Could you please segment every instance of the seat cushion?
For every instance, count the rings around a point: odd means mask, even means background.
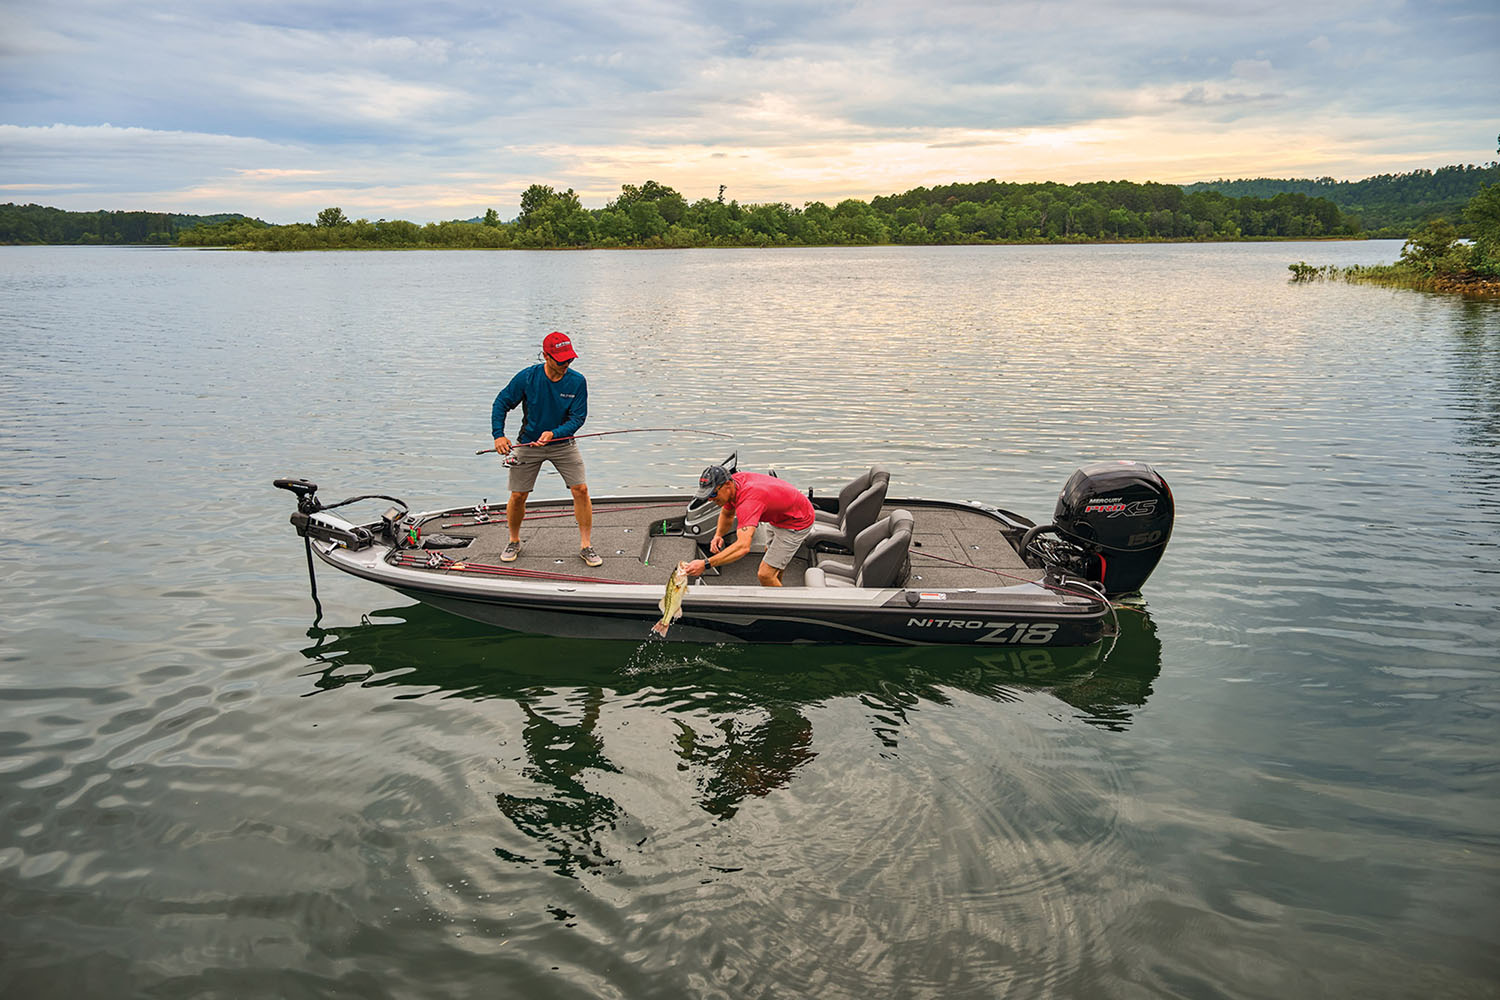
[[[810,587],[843,588],[854,588],[854,582],[843,577],[826,575],[819,567],[810,567],[805,571],[804,580],[804,586]]]

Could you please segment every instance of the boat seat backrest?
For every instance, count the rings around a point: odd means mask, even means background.
[[[885,500],[889,482],[889,473],[877,467],[872,467],[868,474],[869,484],[855,494],[846,508],[841,506],[840,515],[847,534],[851,539],[875,521]]]
[[[846,511],[856,496],[867,489],[871,484],[873,476],[876,472],[878,467],[873,467],[842,488],[839,494],[839,513]]]
[[[852,584],[860,566],[874,547],[889,536],[891,532],[891,516],[887,515],[865,529],[854,539],[852,559],[849,555],[838,555],[826,557],[818,557],[817,565],[829,575],[845,578]]]
[[[816,524],[809,543],[829,543],[847,550],[852,549],[857,536],[876,520],[885,501],[889,480],[888,471],[876,465],[840,491],[840,506],[833,524],[825,522]]]
[[[913,521],[912,515],[904,510],[897,510],[883,520],[887,526],[884,534],[857,563],[855,582],[856,587],[881,588],[898,586],[906,575],[909,563]]]
[[[853,563],[825,559],[806,571],[806,585],[816,587],[859,587],[882,588],[900,585],[908,573],[913,517],[909,511],[898,509],[885,516],[865,530],[856,540]]]
[[[856,536],[853,547],[853,565],[855,575],[878,543],[892,535],[892,516],[887,515],[867,527]]]

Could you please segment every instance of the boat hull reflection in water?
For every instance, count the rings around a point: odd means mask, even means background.
[[[847,702],[861,705],[878,748],[901,753],[920,708],[970,695],[1011,703],[1031,692],[1046,692],[1093,726],[1123,731],[1147,700],[1160,670],[1160,646],[1153,623],[1143,611],[1121,612],[1121,633],[1112,644],[1079,649],[1006,649],[806,647],[793,652],[745,645],[719,647],[706,656],[665,645],[502,635],[460,623],[419,605],[381,611],[357,626],[309,630],[314,643],[302,651],[316,667],[310,675],[315,695],[332,694],[349,685],[392,691],[393,698],[511,699],[521,712],[517,778],[495,797],[495,805],[530,846],[523,852],[514,842],[496,853],[514,863],[539,864],[571,877],[615,863],[603,834],[630,822],[628,809],[610,797],[607,776],[620,773],[620,762],[663,753],[692,778],[697,807],[716,818],[731,818],[746,801],[794,784],[801,769],[819,756],[812,719],[816,711]],[[621,720],[642,707],[649,711],[633,728]]]

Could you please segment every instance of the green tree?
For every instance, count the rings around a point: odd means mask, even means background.
[[[658,213],[668,225],[682,221],[689,207],[683,196],[673,189],[649,179],[640,188],[633,185],[623,185],[621,195],[606,207],[628,212],[632,206],[643,202],[655,205]]]
[[[1472,255],[1472,265],[1476,271],[1489,275],[1500,275],[1500,183],[1484,186],[1466,206],[1464,211],[1465,217],[1474,225],[1475,237]]]
[[[1459,235],[1455,227],[1445,219],[1438,219],[1429,223],[1406,241],[1401,252],[1400,262],[1426,274],[1447,273],[1466,269],[1468,247],[1459,243]]]
[[[521,245],[531,247],[564,246],[582,246],[591,243],[594,233],[594,218],[582,208],[578,196],[571,188],[559,193],[549,186],[534,183],[523,192],[520,203],[522,208],[516,224],[524,231]]]
[[[492,228],[498,228],[500,225],[499,215],[495,209],[489,208],[484,215],[482,224]]]
[[[644,243],[660,237],[667,229],[669,224],[660,211],[656,202],[647,200],[637,200],[629,205],[626,213],[630,222],[632,234],[636,241]]]
[[[532,184],[525,189],[520,198],[520,213],[516,222],[524,229],[535,229],[544,222],[543,212],[558,196],[552,187],[539,184]]]
[[[336,226],[346,225],[350,222],[340,207],[329,207],[319,212],[316,221],[317,227],[328,228]]]

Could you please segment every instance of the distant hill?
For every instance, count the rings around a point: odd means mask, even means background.
[[[1277,179],[1219,180],[1183,185],[1184,192],[1213,191],[1232,197],[1270,198],[1278,194],[1289,193],[1325,198],[1346,212],[1357,216],[1367,235],[1404,236],[1434,218],[1444,217],[1458,223],[1464,206],[1484,185],[1500,182],[1500,163],[1493,162],[1485,166],[1457,165],[1397,174],[1383,174],[1356,181],[1337,181],[1330,177],[1311,179]]]
[[[8,203],[0,205],[0,244],[53,244],[74,245],[107,244],[167,245],[176,243],[176,233],[202,224],[212,224],[248,218],[239,214],[193,215],[169,213],[117,211],[74,212],[32,204],[22,205]]]

